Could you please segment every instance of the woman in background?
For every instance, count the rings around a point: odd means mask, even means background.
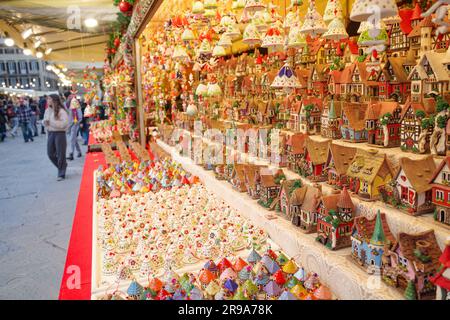
[[[55,94],[53,94],[48,97],[47,103],[48,107],[45,111],[44,118],[44,125],[46,128],[48,133],[47,152],[48,156],[51,161],[58,169],[58,175],[57,180],[59,181],[64,180],[67,166],[66,155],[66,149],[67,145],[66,132],[69,126],[69,117],[68,112],[64,107],[59,96]]]

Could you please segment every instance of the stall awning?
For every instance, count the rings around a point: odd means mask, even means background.
[[[31,51],[36,51],[34,44],[40,40],[42,45],[36,50],[45,50],[51,48],[52,52],[43,58],[56,62],[60,61],[95,62],[102,62],[105,57],[105,48],[112,22],[116,20],[117,9],[111,0],[93,0],[89,1],[69,0],[59,0],[55,1],[39,0],[2,0],[0,4],[0,30],[5,31],[15,40],[17,46],[22,48],[26,45]],[[95,18],[98,22],[98,26],[94,28],[86,28],[83,22],[88,18]],[[28,29],[32,29],[32,35],[24,41],[22,38],[21,33]]]

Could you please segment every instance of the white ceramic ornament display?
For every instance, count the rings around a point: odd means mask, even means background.
[[[325,33],[327,31],[327,27],[322,17],[318,12],[316,8],[314,0],[311,0],[309,5],[308,10],[305,16],[304,22],[301,28],[300,27],[300,32],[311,36],[312,37],[316,37],[321,34]]]
[[[391,16],[398,15],[398,8],[395,0],[357,0],[353,3],[352,10],[350,16],[351,20],[359,22],[366,21],[370,18],[378,20]]]
[[[327,4],[324,11],[323,20],[328,23],[330,22],[337,17],[342,19],[343,18],[343,14],[342,5],[340,1],[341,0],[328,0]]]
[[[332,20],[328,26],[328,30],[322,35],[322,38],[338,41],[339,40],[348,38],[348,34],[346,31],[345,26],[342,20],[341,19],[336,17]]]
[[[261,36],[256,26],[252,23],[251,23],[247,25],[245,29],[244,29],[242,42],[248,45],[253,46],[260,45],[261,43]]]

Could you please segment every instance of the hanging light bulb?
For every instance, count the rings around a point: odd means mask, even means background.
[[[33,34],[33,32],[32,28],[31,28],[24,30],[21,34],[22,38],[25,40]]]
[[[9,35],[6,31],[5,34],[4,44],[9,47],[14,46],[15,42],[10,36],[9,38]]]

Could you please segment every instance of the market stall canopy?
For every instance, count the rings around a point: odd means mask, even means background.
[[[42,0],[2,0],[0,4],[0,29],[3,33],[7,32],[18,47],[31,49],[35,55],[38,51],[51,53],[44,55],[44,59],[53,61],[102,62],[105,57],[104,51],[108,36],[112,29],[112,24],[116,19],[117,8],[113,6],[113,0],[92,0],[88,1],[72,0],[60,0],[56,1]],[[97,21],[98,25],[94,27],[86,27],[86,20]],[[29,34],[26,39],[22,36],[24,32]]]

